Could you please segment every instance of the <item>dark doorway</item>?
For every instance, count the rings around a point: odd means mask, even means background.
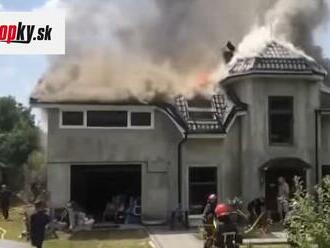
[[[211,194],[217,194],[217,167],[189,167],[189,206],[190,214],[201,214],[206,203],[207,197]]]
[[[330,165],[323,165],[322,168],[322,178],[328,176],[330,176]]]
[[[101,220],[103,212],[108,201],[112,201],[115,197],[121,197],[127,206],[131,198],[137,199],[141,197],[141,165],[71,165],[71,200],[77,203],[85,211],[97,220]]]
[[[294,177],[297,176],[303,181],[304,185],[306,185],[306,169],[309,168],[309,165],[303,161],[299,159],[287,159],[275,159],[270,161],[266,163],[263,167],[265,178],[265,193],[266,207],[270,212],[274,220],[278,219],[277,203],[278,189],[278,177],[284,177],[286,181],[289,185],[290,191],[290,196],[291,198],[295,190],[294,187]]]

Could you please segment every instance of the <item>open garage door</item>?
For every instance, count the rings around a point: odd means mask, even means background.
[[[141,165],[71,165],[71,200],[75,202],[85,211],[94,217],[97,221],[101,221],[103,218],[103,213],[108,203],[113,202],[118,209],[118,201],[125,207],[125,211],[129,211],[129,208],[136,207],[140,204],[141,194]]]

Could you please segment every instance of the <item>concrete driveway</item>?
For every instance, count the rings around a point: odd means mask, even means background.
[[[148,227],[148,231],[153,244],[157,247],[154,248],[203,248],[203,241],[197,238],[197,229],[178,231],[172,231],[167,228],[169,227]],[[276,244],[287,244],[287,235],[281,231],[277,233],[271,233],[272,237],[264,238],[244,239],[243,244],[267,245]]]
[[[4,240],[0,240],[0,248],[30,248],[31,246],[29,244],[25,243],[12,241]]]
[[[196,237],[197,232],[198,231],[194,230],[174,231],[168,230],[168,227],[151,227],[153,228],[148,228],[149,233],[152,241],[156,247],[157,248],[202,248],[203,246],[203,242]]]

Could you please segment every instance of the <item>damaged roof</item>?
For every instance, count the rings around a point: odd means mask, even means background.
[[[243,112],[247,110],[247,105],[239,101],[233,91],[228,91],[221,94],[214,95],[207,99],[188,99],[182,96],[178,96],[175,100],[175,104],[167,106],[167,112],[170,113],[185,130],[189,134],[196,134],[211,133],[222,134],[226,133],[231,123],[239,112]]]
[[[308,75],[315,75],[326,76],[326,72],[322,66],[321,66],[312,59],[286,46],[274,41],[272,41],[265,46],[257,55],[252,57],[238,58],[234,59],[230,65],[229,63],[229,77],[244,75],[255,74],[279,74]]]

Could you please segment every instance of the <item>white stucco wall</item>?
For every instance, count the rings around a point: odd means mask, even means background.
[[[184,209],[188,209],[189,205],[189,167],[216,167],[218,173],[217,177],[218,181],[217,187],[218,197],[219,201],[225,201],[241,195],[241,181],[240,172],[241,168],[240,153],[240,122],[238,118],[229,131],[225,138],[211,139],[190,139],[184,144],[183,151],[183,169],[182,201]]]
[[[60,164],[48,163],[47,172],[47,184],[50,195],[50,206],[56,208],[63,207],[70,199],[70,187],[67,186],[70,185],[71,178],[70,180],[70,164]]]

